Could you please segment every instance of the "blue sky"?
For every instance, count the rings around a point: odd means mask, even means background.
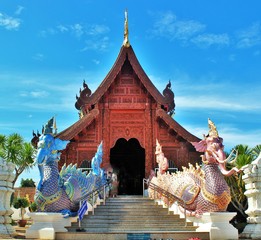
[[[123,42],[124,12],[128,8],[130,42],[143,68],[156,87],[162,92],[170,78],[175,95],[176,111],[174,119],[193,134],[201,138],[203,134],[208,132],[207,119],[211,118],[215,123],[221,137],[223,137],[226,151],[238,144],[246,144],[252,147],[261,143],[261,103],[260,99],[261,87],[261,17],[260,12],[261,4],[259,0],[246,1],[242,0],[218,1],[197,0],[161,1],[110,1],[104,0],[68,1],[32,1],[1,0],[0,11],[0,134],[20,133],[26,141],[30,141],[32,130],[41,130],[41,126],[51,117],[55,115],[57,119],[58,131],[62,131],[78,120],[78,113],[74,107],[75,96],[85,79],[90,89],[94,92],[114,64]],[[34,177],[39,173],[32,171],[29,176]]]

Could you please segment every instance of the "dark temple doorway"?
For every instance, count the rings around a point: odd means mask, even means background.
[[[133,138],[128,141],[125,139],[121,138],[117,140],[117,141],[114,147],[110,151],[110,162],[112,167],[118,176],[119,183],[118,194],[121,195],[143,195],[143,185],[142,183],[145,176],[145,149],[141,147],[139,141]]]

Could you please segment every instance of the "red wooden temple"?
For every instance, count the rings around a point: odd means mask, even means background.
[[[121,194],[140,194],[142,187],[142,179],[149,176],[151,170],[156,168],[157,164],[155,158],[156,138],[161,145],[166,158],[170,161],[170,166],[180,168],[186,166],[190,163],[194,164],[200,161],[200,157],[190,142],[200,141],[201,140],[190,133],[172,118],[175,109],[174,96],[169,82],[161,95],[157,89],[144,71],[137,58],[132,47],[129,42],[128,35],[128,21],[125,15],[125,22],[124,43],[114,64],[109,72],[93,94],[84,80],[82,91],[80,89],[80,95],[76,97],[75,107],[79,111],[80,119],[72,125],[56,136],[62,139],[71,141],[61,155],[60,165],[73,163],[80,167],[88,167],[91,160],[95,153],[100,142],[103,141],[103,160],[102,167],[105,168],[112,166],[118,173],[121,186],[120,191]]]

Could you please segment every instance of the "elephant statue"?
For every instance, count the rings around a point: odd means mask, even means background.
[[[198,152],[205,152],[202,156],[202,168],[198,165],[195,167],[189,164],[189,168],[183,167],[183,171],[179,171],[175,173],[171,173],[157,174],[150,182],[162,188],[181,200],[180,205],[182,210],[186,209],[186,213],[191,216],[199,216],[206,212],[226,211],[228,205],[231,200],[230,189],[223,176],[229,176],[240,171],[239,169],[235,168],[228,170],[226,168],[226,162],[231,159],[233,153],[232,151],[227,159],[224,150],[223,139],[218,134],[215,124],[210,119],[208,120],[209,132],[200,142],[191,142]],[[153,188],[151,185],[151,191],[149,185],[149,192],[153,192]],[[166,201],[166,197],[162,195],[163,201]]]

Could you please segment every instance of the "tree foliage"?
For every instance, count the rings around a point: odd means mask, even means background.
[[[35,150],[30,143],[25,142],[21,135],[17,134],[18,133],[14,133],[8,136],[0,134],[0,157],[1,157],[7,161],[11,162],[15,164],[15,177],[13,181],[13,185],[14,187],[15,183],[24,170],[27,170],[33,166],[34,160]]]
[[[243,171],[235,175],[228,177],[226,177],[226,180],[230,188],[231,192],[231,198],[232,196],[231,202],[234,207],[242,216],[246,218],[248,214],[244,213],[247,208],[247,198],[244,194],[245,190],[245,184],[242,178],[244,174]],[[249,146],[240,144],[242,145],[238,145],[234,148],[237,152],[237,157],[235,153],[234,155],[234,159],[226,165],[229,170],[233,167],[237,167],[239,169],[248,164],[249,164],[256,159],[261,151],[261,145],[257,145],[257,146],[253,148],[249,148]]]
[[[22,177],[20,186],[23,187],[36,187],[35,184],[35,182],[31,179],[23,179]]]

